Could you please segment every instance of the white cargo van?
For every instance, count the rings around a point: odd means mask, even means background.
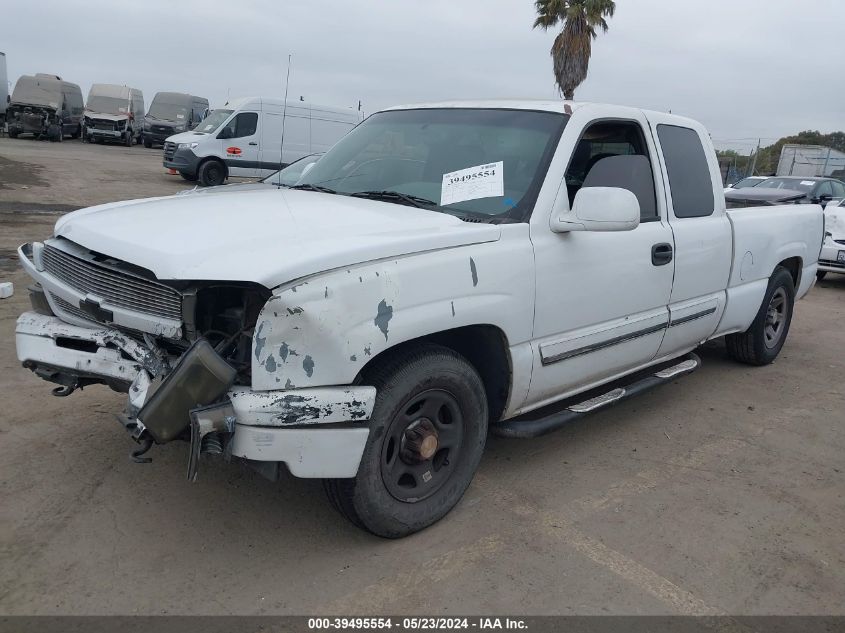
[[[260,177],[268,175],[284,166],[309,154],[324,152],[362,120],[361,113],[354,110],[317,105],[299,101],[289,101],[286,110],[284,100],[250,97],[229,102],[223,108],[214,110],[194,130],[169,137],[164,144],[164,167],[178,171],[186,180],[197,181],[204,186],[221,185],[228,176]],[[284,128],[284,147],[282,151],[282,136]]]
[[[85,107],[83,135],[89,142],[117,141],[129,146],[140,141],[145,113],[143,94],[141,90],[122,85],[104,84],[92,84]]]

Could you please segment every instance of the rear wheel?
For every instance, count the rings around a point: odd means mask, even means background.
[[[324,480],[324,487],[333,506],[354,524],[379,536],[390,538],[403,537],[428,527],[448,513],[459,501],[469,485],[481,459],[487,436],[488,410],[483,383],[475,370],[466,359],[449,349],[435,345],[422,345],[403,353],[390,356],[364,378],[364,383],[377,388],[376,403],[370,423],[370,433],[356,478]]]
[[[181,177],[185,180],[190,182],[194,182],[198,179],[197,175],[186,172],[180,171],[179,173]]]
[[[786,340],[790,326],[793,312],[795,291],[792,276],[785,268],[778,267],[770,278],[766,293],[757,315],[751,326],[743,333],[728,335],[726,339],[728,353],[735,360],[748,364],[761,366],[773,362],[778,355]]]
[[[198,179],[201,185],[206,186],[217,186],[223,184],[226,175],[224,166],[221,162],[212,159],[205,162],[201,165],[198,171]]]
[[[19,132],[10,130],[8,133],[10,138],[14,139],[18,137],[18,133]]]

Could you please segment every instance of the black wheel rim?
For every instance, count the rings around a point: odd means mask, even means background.
[[[417,394],[405,402],[387,427],[382,446],[380,465],[383,482],[392,496],[401,502],[414,503],[430,497],[450,479],[458,463],[464,438],[464,422],[459,405],[454,396],[445,390],[434,389]]]
[[[781,339],[786,328],[786,323],[788,307],[787,296],[786,291],[781,287],[776,290],[771,299],[767,309],[766,318],[764,326],[764,341],[767,348],[771,349],[777,346]]]
[[[215,185],[220,184],[220,181],[222,181],[222,170],[217,166],[215,165],[208,168],[208,180],[210,184]]]

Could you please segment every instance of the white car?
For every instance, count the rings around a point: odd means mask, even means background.
[[[63,394],[99,382],[129,394],[120,421],[139,446],[137,459],[155,444],[188,441],[189,478],[214,454],[250,464],[273,480],[284,466],[296,477],[323,478],[331,502],[355,524],[384,537],[402,537],[434,523],[458,503],[479,465],[489,431],[503,437],[538,437],[591,412],[695,370],[701,362],[693,352],[703,341],[726,336],[728,353],[739,362],[760,366],[774,361],[786,341],[795,302],[815,283],[824,220],[819,205],[792,205],[726,210],[716,155],[704,126],[686,118],[625,107],[565,102],[477,101],[402,107],[375,113],[330,149],[290,188],[263,186],[222,195],[184,195],[103,205],[70,213],[57,222],[52,238],[20,247],[20,262],[35,281],[31,309],[17,320],[16,342],[19,361]]]
[[[750,176],[742,179],[724,189],[725,194],[735,189],[748,188],[753,188],[760,184],[770,177],[756,176]]]
[[[823,279],[828,273],[836,273],[845,274],[845,201],[842,201],[837,207],[828,206],[825,210],[825,235],[819,260],[818,275],[819,280]]]

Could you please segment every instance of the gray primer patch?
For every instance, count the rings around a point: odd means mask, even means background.
[[[357,359],[356,354],[355,356],[354,354],[350,356],[350,361],[355,362]]]
[[[476,265],[473,258],[470,258],[470,266],[473,284],[473,286],[477,286],[478,281],[478,277]]]
[[[292,309],[287,307],[287,311],[289,315],[301,314],[304,312],[303,308],[302,308],[298,306]]]
[[[365,355],[370,356],[371,356],[371,348],[372,347],[368,346],[364,348],[364,351]]]
[[[255,356],[256,360],[258,360],[262,351],[266,341],[266,337],[261,337],[261,333],[266,325],[266,321],[261,323],[258,330],[255,335]]]
[[[287,379],[285,385],[285,389],[289,389],[294,388],[294,384],[292,383],[290,379]]]
[[[310,355],[306,355],[303,361],[302,366],[308,377],[312,377],[315,364],[311,356]]]
[[[378,305],[377,314],[374,320],[374,324],[381,330],[384,335],[386,342],[388,339],[388,324],[393,315],[393,310],[392,306],[388,305],[383,298]]]
[[[277,370],[277,365],[272,353],[265,362],[265,368],[269,373],[273,373]]]
[[[328,287],[325,287],[324,296],[324,298],[327,298],[328,296]]]
[[[452,300],[451,305],[451,312],[453,317],[454,317],[456,313],[455,312],[454,302]]]
[[[289,348],[287,343],[283,342],[280,347],[279,352],[282,362],[286,362],[289,352]]]

